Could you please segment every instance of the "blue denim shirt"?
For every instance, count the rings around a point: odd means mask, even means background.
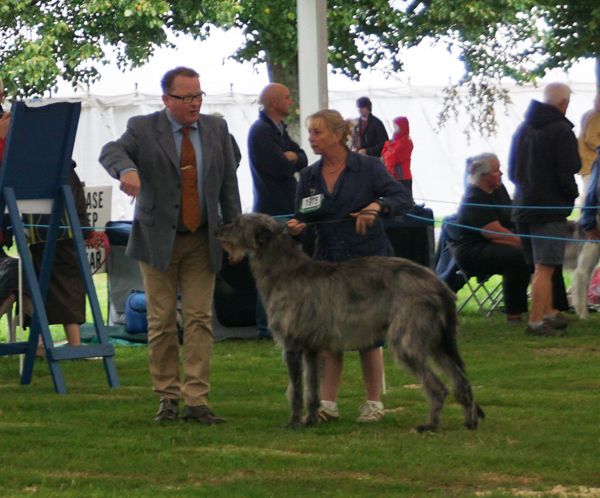
[[[596,158],[593,164],[583,204],[579,221],[580,226],[585,230],[589,230],[593,228],[597,225],[596,219],[599,196],[598,195],[598,189],[600,186],[598,183],[600,179],[600,158]],[[595,150],[600,155],[600,146]]]
[[[396,216],[404,214],[410,210],[413,205],[411,194],[404,186],[393,179],[379,159],[349,152],[345,168],[340,175],[332,193],[328,192],[321,173],[322,159],[301,172],[296,195],[296,211],[295,218],[302,222],[332,222],[313,225],[316,236],[314,259],[329,261],[344,261],[358,257],[378,255],[394,255],[380,219],[363,235],[356,233],[356,220],[349,215],[358,212],[377,199],[381,199],[389,207],[390,213],[386,216]],[[319,209],[310,213],[299,213],[302,199],[323,193],[323,202]]]

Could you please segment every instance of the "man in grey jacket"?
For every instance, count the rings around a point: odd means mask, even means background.
[[[155,421],[175,420],[178,416],[178,404],[181,397],[185,401],[181,418],[207,424],[226,422],[209,409],[207,399],[210,389],[210,362],[213,340],[211,325],[211,309],[215,277],[221,266],[222,250],[215,236],[219,223],[219,205],[225,223],[231,222],[241,211],[234,157],[225,120],[199,113],[204,94],[201,90],[198,73],[189,68],[179,67],[166,73],[161,82],[165,107],[163,111],[130,119],[125,132],[121,138],[104,146],[99,160],[110,174],[121,181],[121,190],[138,200],[126,255],[139,260],[147,298],[149,362],[154,391],[160,396],[160,406]],[[183,361],[184,377],[180,378],[178,338],[176,328],[176,307],[178,291],[181,295],[184,331]]]

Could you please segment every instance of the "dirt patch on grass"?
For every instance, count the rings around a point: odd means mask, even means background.
[[[248,454],[260,456],[280,456],[321,457],[321,455],[317,455],[313,453],[298,451],[268,448],[246,447],[242,447],[231,445],[226,445],[219,447],[199,447],[194,450],[203,453],[222,454],[226,455],[233,454]]]
[[[224,483],[234,483],[238,481],[257,480],[257,474],[260,474],[260,481],[265,481],[271,484],[284,484],[288,485],[297,481],[309,481],[318,485],[330,485],[334,482],[340,483],[345,481],[371,483],[371,482],[391,484],[404,483],[410,483],[411,479],[401,476],[392,476],[381,474],[362,473],[350,472],[331,472],[325,471],[321,472],[317,475],[314,474],[308,477],[304,476],[300,476],[292,470],[280,471],[274,471],[265,469],[260,471],[246,470],[233,472],[226,475],[210,477],[202,481],[193,483],[194,487],[203,487],[207,485],[213,486],[217,486]]]
[[[600,349],[593,346],[580,346],[582,347],[564,348],[541,348],[533,350],[535,353],[544,355],[549,356],[580,356],[585,355],[596,356],[600,356]]]
[[[476,492],[475,495],[484,497],[499,492],[504,493],[508,496],[514,496],[532,498],[554,497],[554,496],[562,498],[600,498],[600,488],[590,488],[582,486],[567,488],[561,485],[558,485],[549,490],[543,491],[537,491],[526,489],[513,488],[509,490],[500,490]]]
[[[511,476],[506,474],[492,473],[485,473],[481,475],[481,479],[485,482],[489,484],[496,484],[496,485],[509,483],[513,484],[518,483],[522,485],[531,485],[535,483],[539,482],[539,478],[535,477],[527,476]]]

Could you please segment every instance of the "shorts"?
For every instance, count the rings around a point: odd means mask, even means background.
[[[566,229],[566,221],[556,221],[558,222],[538,223],[517,223],[517,234],[526,236],[521,238],[525,259],[528,264],[539,264],[549,266],[557,266],[563,264],[567,236]]]

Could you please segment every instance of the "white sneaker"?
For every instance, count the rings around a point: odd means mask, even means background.
[[[328,407],[324,406],[323,402],[321,402],[318,412],[320,422],[324,422],[335,421],[339,420],[339,411],[336,404],[333,409]]]
[[[364,404],[360,406],[359,410],[360,416],[355,420],[358,422],[375,422],[381,420],[384,416],[384,408],[382,403],[375,401],[367,400]]]

